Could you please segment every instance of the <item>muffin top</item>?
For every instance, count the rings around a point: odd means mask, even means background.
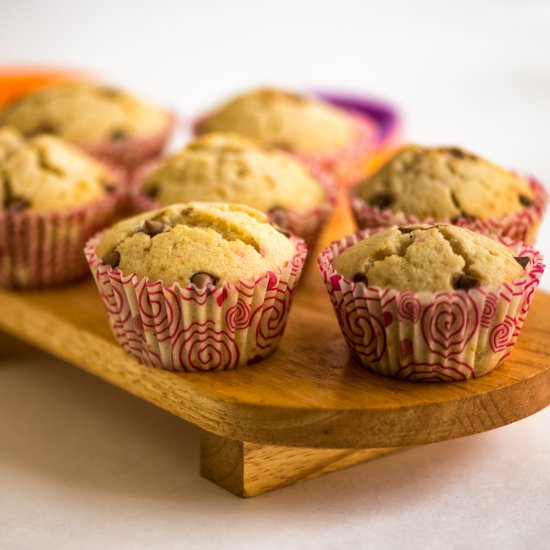
[[[58,138],[50,135],[39,135],[28,140],[3,129],[0,132],[0,151],[7,152],[6,141],[12,149],[3,156],[0,153],[0,206],[11,211],[31,210],[36,211],[47,211],[74,207],[92,202],[106,195],[112,188],[112,177],[103,166],[82,151]]]
[[[25,142],[23,136],[15,128],[6,126],[4,127],[0,127],[0,163],[2,162],[17,149],[22,146]]]
[[[482,285],[507,282],[522,278],[528,257],[515,257],[510,249],[496,241],[467,229],[450,225],[418,226],[393,227],[365,238],[344,251],[333,262],[334,270],[351,280],[373,286],[415,291],[440,291],[467,290]]]
[[[215,285],[256,277],[278,268],[295,256],[295,244],[271,225],[264,214],[247,206],[222,203],[196,203],[176,204],[121,221],[104,235],[97,248],[97,256],[106,263],[121,270],[125,275],[136,274],[140,277],[147,277],[152,281],[160,280],[167,284],[178,283],[184,286],[194,285],[201,289],[211,283]]]
[[[162,204],[167,205],[180,202],[201,201],[241,203],[266,212],[272,208],[295,209],[305,209],[317,207],[325,201],[325,194],[320,184],[303,165],[288,155],[238,134],[224,133],[211,133],[198,138],[181,151],[166,160],[146,177],[143,184],[143,191]]]
[[[51,133],[73,142],[82,143],[92,143],[108,141],[119,142],[132,137],[146,137],[161,132],[168,123],[168,114],[157,108],[116,89],[87,83],[73,83],[40,89],[27,94],[10,104],[0,115],[0,124],[13,125],[28,137],[40,133]]]
[[[380,208],[415,216],[421,219],[432,218],[437,221],[445,221],[463,217],[488,219],[519,211],[534,204],[535,197],[528,184],[519,177],[473,154],[458,148],[426,148],[415,145],[410,145],[403,148],[375,173],[357,187],[357,195],[365,201]]]
[[[305,152],[318,153],[329,152],[347,145],[355,138],[357,130],[353,119],[343,111],[319,100],[280,90],[265,88],[248,92],[233,99],[201,120],[195,130],[200,134],[213,131],[227,131],[239,133],[265,142],[271,145]]]

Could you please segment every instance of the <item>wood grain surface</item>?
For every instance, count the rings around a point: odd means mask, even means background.
[[[66,289],[31,293],[0,291],[0,328],[68,361],[177,415],[216,435],[242,441],[272,445],[329,448],[379,448],[412,445],[456,438],[499,427],[530,415],[550,404],[550,295],[538,291],[517,346],[507,361],[491,374],[471,381],[442,384],[423,384],[387,379],[362,369],[351,356],[340,333],[327,296],[321,289],[317,265],[309,265],[308,281],[300,288],[279,350],[268,359],[253,366],[232,371],[203,374],[177,374],[140,365],[119,347],[112,336],[94,283],[90,280]]]
[[[297,294],[281,346],[270,358],[253,366],[234,371],[203,374],[180,374],[148,368],[131,359],[114,341],[97,291],[91,279],[65,289],[21,293],[0,290],[0,328],[183,418],[201,428],[201,472],[204,477],[240,496],[252,496],[408,448],[407,446],[462,437],[508,424],[534,413],[550,403],[550,295],[538,291],[517,346],[506,362],[493,373],[472,381],[443,384],[420,384],[383,378],[361,368],[352,357],[343,340],[317,268],[315,251],[309,260],[303,282]],[[324,243],[354,230],[345,202],[341,200],[325,234]],[[0,334],[0,356],[18,351],[12,342]]]
[[[324,475],[361,463],[370,461],[408,448],[358,449],[313,449],[267,445],[232,440],[201,431],[201,475],[225,489],[241,497],[252,497],[269,491]]]

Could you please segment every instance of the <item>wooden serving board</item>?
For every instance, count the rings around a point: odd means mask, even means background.
[[[342,337],[315,262],[310,260],[304,281],[297,294],[284,338],[277,352],[261,363],[233,371],[202,374],[182,374],[158,370],[139,364],[117,345],[111,333],[98,293],[92,279],[65,289],[37,292],[0,291],[0,328],[177,415],[201,428],[201,474],[240,496],[251,496],[304,479],[310,478],[412,446],[461,437],[496,428],[528,416],[550,404],[550,294],[538,291],[516,348],[508,359],[493,373],[471,381],[442,384],[413,383],[388,379],[366,371],[353,359]],[[349,220],[338,225],[338,235],[350,232]]]

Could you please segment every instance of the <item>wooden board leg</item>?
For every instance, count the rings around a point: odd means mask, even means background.
[[[201,430],[201,475],[205,478],[241,497],[252,497],[282,487],[313,478],[406,449],[408,447],[368,449],[319,449],[288,447],[259,444],[228,439]]]

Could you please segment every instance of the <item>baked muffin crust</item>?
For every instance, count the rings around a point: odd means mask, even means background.
[[[295,256],[295,244],[270,224],[265,214],[242,205],[196,202],[175,205],[143,214],[118,223],[103,236],[97,248],[97,256],[126,275],[135,274],[141,277],[147,277],[152,281],[161,280],[165,284],[178,283],[183,286],[195,285],[201,289],[209,284],[219,285],[259,276],[268,271],[274,271]]]
[[[534,195],[528,184],[518,176],[476,155],[455,147],[426,148],[415,145],[410,145],[403,148],[375,173],[356,188],[357,196],[373,206],[415,216],[420,219],[432,219],[436,221],[453,221],[459,218],[472,218],[489,219],[520,211],[526,207],[534,204]]]
[[[346,250],[334,260],[334,267],[337,272],[351,280],[373,286],[402,290],[435,292],[440,291],[465,290],[489,284],[508,282],[522,278],[527,258],[516,258],[506,246],[487,237],[464,228],[448,225],[433,226],[421,225],[400,227],[395,226],[367,237]]]
[[[310,153],[326,153],[345,146],[354,140],[357,131],[353,120],[344,112],[322,101],[281,90],[268,88],[262,88],[237,96],[201,120],[196,129],[199,134],[215,131],[226,131],[239,133],[265,142],[274,146]]]
[[[2,162],[17,149],[24,145],[25,141],[22,135],[14,127],[3,126],[5,127],[0,127],[0,162]]]
[[[194,201],[241,203],[266,212],[272,208],[293,209],[312,209],[326,202],[325,193],[320,184],[303,165],[288,155],[246,137],[230,133],[211,133],[200,137],[179,152],[169,158],[147,175],[142,185],[143,192],[164,205]]]
[[[118,142],[133,137],[146,137],[157,134],[165,129],[169,121],[167,113],[118,89],[87,83],[73,83],[37,90],[25,95],[6,107],[0,115],[0,123],[14,126],[27,136],[31,136],[41,133],[49,133],[57,135],[72,142],[84,144],[108,141]]]
[[[48,211],[74,207],[90,203],[104,196],[112,190],[112,177],[103,166],[82,151],[58,138],[48,135],[40,135],[26,141],[21,136],[13,141],[18,144],[0,160],[0,206],[11,211],[29,210],[36,211]],[[0,134],[0,150],[3,135],[7,135],[5,131]]]

